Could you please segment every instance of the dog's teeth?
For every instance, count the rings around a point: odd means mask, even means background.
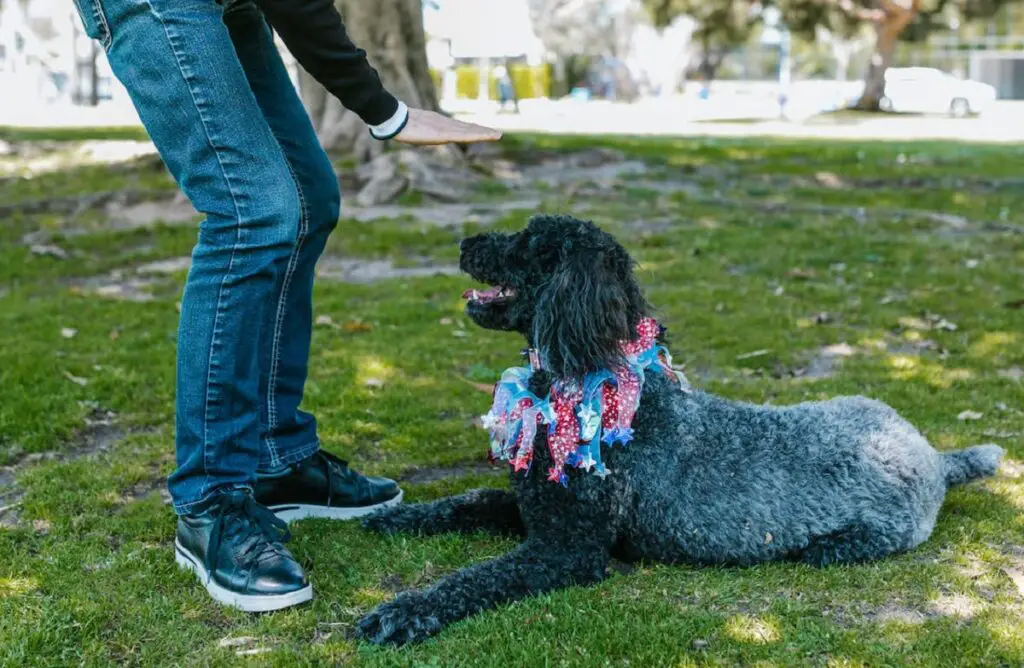
[[[473,290],[472,293],[472,300],[476,301],[479,299],[478,292],[477,290]]]

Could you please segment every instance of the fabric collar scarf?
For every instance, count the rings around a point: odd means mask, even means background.
[[[646,318],[638,324],[636,341],[622,342],[621,346],[627,365],[588,373],[581,382],[558,380],[553,383],[547,397],[541,398],[529,391],[529,380],[538,365],[531,350],[532,366],[514,367],[506,370],[495,388],[492,407],[482,418],[484,428],[489,429],[491,441],[490,459],[508,461],[515,471],[530,471],[538,423],[548,425],[548,445],[553,465],[548,470],[547,480],[567,486],[566,466],[580,468],[604,478],[610,472],[601,460],[600,443],[625,445],[633,439],[632,421],[639,405],[646,371],[651,367],[675,377],[685,391],[689,386],[683,374],[673,369],[668,350],[656,342],[664,330],[654,318]]]

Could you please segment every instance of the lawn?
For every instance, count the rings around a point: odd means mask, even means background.
[[[517,229],[534,211],[574,213],[614,232],[640,262],[639,277],[669,330],[674,356],[698,387],[734,398],[779,404],[859,392],[886,401],[914,422],[940,450],[995,441],[1009,456],[997,477],[950,492],[932,538],[915,552],[867,565],[818,569],[785,563],[738,570],[615,563],[604,583],[515,603],[456,624],[425,645],[395,650],[357,643],[352,624],[380,601],[511,549],[512,541],[485,536],[379,538],[350,523],[310,520],[295,524],[290,548],[311,574],[316,596],[312,605],[257,617],[219,607],[172,559],[174,520],[162,482],[173,466],[173,388],[177,303],[196,229],[189,211],[171,201],[174,185],[151,157],[114,165],[82,164],[81,140],[104,146],[103,137],[0,131],[10,155],[0,157],[0,665],[233,665],[237,664],[480,665],[1020,666],[1024,659],[1024,148],[930,143],[874,144],[717,140],[610,140],[521,136],[508,138],[466,204],[434,206],[408,196],[397,209],[346,209],[323,264],[306,407],[320,416],[324,445],[363,471],[400,478],[411,502],[480,486],[505,487],[503,471],[485,463],[486,437],[474,420],[487,409],[486,385],[519,360],[520,339],[474,328],[461,311],[460,293],[472,284],[453,272],[459,238],[482,229]],[[126,129],[114,137],[123,144],[138,137]]]

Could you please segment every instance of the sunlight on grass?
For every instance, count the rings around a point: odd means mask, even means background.
[[[730,637],[738,641],[759,644],[764,644],[777,642],[782,638],[777,621],[742,614],[731,617],[726,624],[725,633]]]
[[[956,383],[968,380],[974,376],[973,372],[968,369],[947,369],[939,364],[909,355],[894,354],[887,356],[887,364],[891,368],[890,377],[894,379],[907,382],[914,381],[923,381],[934,387],[942,389],[949,389]]]
[[[1000,477],[988,482],[986,487],[994,493],[1004,498],[1019,509],[1024,511],[1024,484],[1008,479]]]
[[[364,356],[357,359],[357,366],[356,381],[360,386],[376,387],[393,379],[397,373],[396,369],[386,362],[375,356]]]
[[[999,331],[1001,332],[985,332],[979,340],[972,344],[969,348],[969,355],[973,357],[977,357],[981,358],[993,356],[1002,349],[1015,344],[1021,340],[1018,333]]]
[[[34,578],[0,578],[0,598],[25,594],[37,590],[39,586],[38,581]]]

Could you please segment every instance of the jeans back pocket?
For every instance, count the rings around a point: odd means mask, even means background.
[[[100,0],[74,0],[77,12],[82,22],[86,34],[91,38],[99,41],[105,50],[109,49],[112,39],[112,35]]]

